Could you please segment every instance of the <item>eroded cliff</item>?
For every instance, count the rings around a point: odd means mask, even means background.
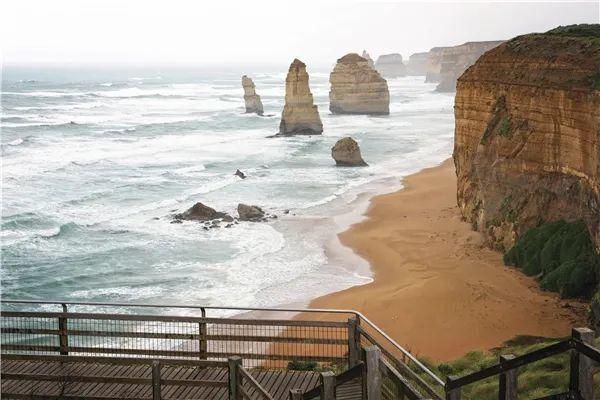
[[[559,27],[544,34],[530,34],[515,38],[487,52],[458,79],[455,107],[455,131],[454,160],[458,179],[457,196],[458,205],[465,219],[484,235],[489,245],[500,250],[508,250],[522,233],[543,222],[556,220],[583,221],[595,242],[599,244],[600,205],[600,25],[581,26]]]

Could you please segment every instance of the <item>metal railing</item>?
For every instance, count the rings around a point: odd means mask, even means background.
[[[424,393],[434,398],[441,398],[437,393],[445,385],[441,379],[364,315],[353,310],[172,305],[58,301],[2,300],[3,311],[1,321],[3,352],[34,352],[38,354],[108,354],[122,356],[209,359],[225,359],[230,356],[242,356],[245,367],[284,368],[291,363],[320,363],[339,370],[356,362],[356,346],[351,346],[350,342],[367,345],[378,345],[389,363],[409,380]],[[207,315],[226,312],[238,312],[233,318],[220,318]],[[163,315],[166,309],[170,312],[187,311],[187,316]],[[119,307],[120,314],[107,312]],[[430,382],[425,382],[420,376],[426,376]],[[141,315],[139,310],[151,311]],[[57,311],[46,311],[55,306]]]

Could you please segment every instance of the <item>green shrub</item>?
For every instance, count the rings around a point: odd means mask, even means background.
[[[314,371],[318,369],[318,365],[317,362],[313,361],[307,361],[293,360],[295,361],[290,361],[288,364],[288,370],[307,371]]]
[[[504,117],[500,123],[499,132],[498,130],[499,134],[503,137],[510,137],[511,135],[511,118],[509,117]]]
[[[598,271],[600,267],[600,259],[586,226],[582,221],[570,222],[557,221],[545,223],[529,230],[521,236],[517,242],[504,256],[505,265],[520,267],[528,276],[541,275],[541,287],[546,290],[559,292],[563,297],[581,297],[588,298],[592,296],[598,283]]]

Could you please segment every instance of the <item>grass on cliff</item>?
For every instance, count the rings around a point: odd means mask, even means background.
[[[564,353],[518,368],[518,394],[520,399],[529,399],[538,398],[567,391],[569,379],[569,353]],[[435,364],[427,360],[421,360],[437,374],[444,379],[450,375],[463,376],[498,363],[499,356],[503,354],[512,354],[516,356],[522,355],[547,346],[559,340],[551,339],[523,336],[514,339],[506,343],[501,347],[488,352],[477,351],[468,353],[462,357],[450,362]],[[493,400],[498,399],[498,376],[466,386],[462,390],[460,399]],[[595,374],[595,389],[600,391],[600,374]],[[596,346],[600,345],[600,337],[596,342]]]
[[[553,35],[570,37],[574,37],[595,38],[600,39],[600,24],[575,24],[577,25],[560,26],[556,28],[550,30],[546,32],[546,34]]]
[[[531,229],[522,235],[517,242],[504,256],[505,265],[515,266],[522,269],[524,273],[530,276],[540,276],[540,286],[546,290],[559,292],[562,297],[574,297],[591,298],[598,286],[598,272],[600,268],[600,259],[586,226],[582,221],[570,222],[557,221],[546,223]]]

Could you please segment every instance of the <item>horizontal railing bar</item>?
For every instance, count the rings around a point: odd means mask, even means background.
[[[2,344],[1,347],[2,351],[9,350],[35,351],[46,352],[56,352],[60,351],[60,346],[35,345],[26,345],[6,344]]]
[[[26,334],[38,334],[55,335],[59,335],[60,333],[58,329],[55,330],[51,329],[31,328],[0,328],[0,333],[5,334],[13,334],[17,333]]]
[[[197,380],[175,379],[161,379],[161,385],[184,386],[195,386],[218,387],[228,387],[228,381],[201,380]]]
[[[342,339],[307,338],[279,336],[256,336],[234,335],[207,335],[205,340],[220,341],[263,342],[280,342],[314,344],[346,345],[349,341]]]
[[[393,339],[375,324],[361,313],[355,310],[339,309],[317,309],[295,308],[276,308],[254,307],[211,306],[195,306],[176,304],[167,306],[158,304],[121,303],[99,302],[78,302],[59,300],[46,301],[34,300],[4,299],[3,303],[24,304],[42,304],[96,306],[121,307],[133,307],[156,308],[164,309],[167,308],[188,309],[209,310],[251,311],[307,313],[349,314],[355,315],[358,319],[363,321],[370,326],[387,340],[394,347],[411,360],[417,366],[434,380],[439,385],[444,386],[444,382],[407,350]]]
[[[61,375],[40,374],[30,373],[1,373],[0,377],[4,380],[53,381],[64,382],[86,382],[107,383],[130,384],[152,384],[152,378],[134,378],[110,376],[95,376]]]
[[[2,354],[2,360],[19,361],[57,362],[68,363],[87,363],[110,364],[145,364],[151,366],[154,359],[148,358],[115,357],[95,356],[61,355],[36,355],[14,354]],[[228,367],[227,361],[209,360],[172,359],[159,359],[161,365],[194,366],[206,368],[211,367],[224,368]]]
[[[130,314],[114,314],[59,312],[24,312],[6,311],[1,313],[3,317],[22,318],[57,318],[78,319],[101,320],[128,321],[165,322],[178,322],[201,323],[215,324],[238,325],[290,326],[319,327],[346,328],[348,324],[344,322],[328,321],[312,321],[280,319],[242,319],[175,316],[146,315]]]
[[[455,379],[448,379],[446,386],[446,391],[456,389],[464,386],[511,370],[549,357],[554,355],[559,354],[571,349],[573,345],[571,340],[565,340],[531,352],[513,359],[507,360],[495,365]]]
[[[238,369],[239,372],[247,382],[249,382],[251,386],[261,394],[265,399],[269,400],[273,400],[273,397],[257,382],[253,376],[246,371],[246,369],[240,366]]]
[[[2,393],[3,398],[13,399],[34,400],[44,400],[53,399],[57,398],[61,400],[122,400],[122,397],[91,396],[85,395],[86,396],[68,395],[61,394],[60,397],[54,396],[32,394],[6,393]],[[148,400],[148,397],[127,397],[127,400]]]
[[[595,361],[600,363],[600,351],[597,349],[591,346],[576,339],[572,339],[573,344],[576,350],[579,352]]]
[[[297,354],[292,355],[282,354],[259,354],[251,353],[229,352],[207,352],[205,356],[217,358],[225,358],[231,356],[239,356],[245,359],[268,360],[273,360],[290,361],[300,359],[303,361],[329,361],[333,362],[340,361],[345,361],[348,359],[343,356],[316,356]]]

